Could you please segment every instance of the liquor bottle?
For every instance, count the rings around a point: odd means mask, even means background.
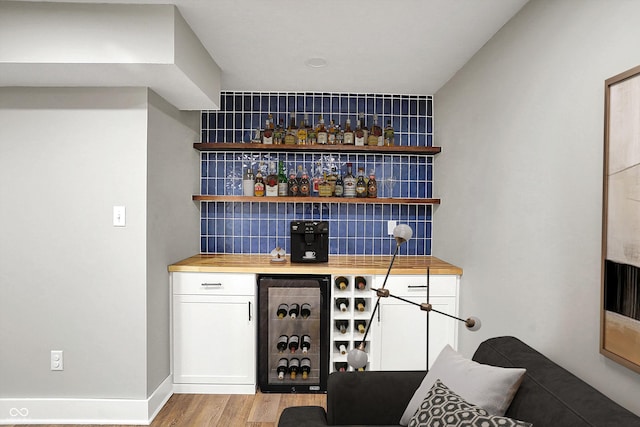
[[[360,118],[357,120],[357,124],[356,129],[354,133],[354,144],[357,146],[362,146],[366,145],[365,133],[363,128],[362,127],[361,119]]]
[[[276,313],[278,318],[281,319],[285,317],[288,313],[288,305],[283,303],[278,306],[277,313]]]
[[[339,124],[336,124],[336,145],[343,145],[344,143],[344,131],[340,126]]]
[[[356,190],[356,197],[362,198],[367,197],[367,184],[364,177],[364,168],[359,166],[358,171],[358,178],[357,178],[355,190]]]
[[[336,136],[337,130],[333,119],[331,119],[328,131],[328,139],[327,143],[330,145],[335,145],[336,143]]]
[[[346,298],[337,298],[335,303],[337,308],[342,312],[344,312],[348,311],[349,304],[349,300]]]
[[[383,145],[382,128],[378,125],[377,121],[378,119],[376,114],[373,114],[373,123],[370,131],[369,136],[367,141],[369,146],[374,146]]]
[[[344,194],[344,183],[341,173],[337,178],[335,183],[334,190],[334,195],[337,197],[342,197]]]
[[[295,353],[297,349],[298,351],[299,345],[299,336],[297,335],[293,335],[289,337],[289,340],[288,347],[291,353]]]
[[[363,134],[363,145],[367,145],[368,141],[369,134],[369,130],[366,125],[364,116],[364,112],[359,114],[359,119],[361,123],[361,127]]]
[[[291,111],[290,118],[290,123],[284,138],[284,143],[287,145],[296,145],[297,143],[297,129],[295,117],[295,113]]]
[[[243,195],[246,196],[254,196],[254,191],[255,177],[251,168],[247,168],[245,173],[243,176]]]
[[[254,196],[261,197],[265,195],[265,184],[262,173],[260,169],[258,169],[255,176],[254,187]]]
[[[308,318],[311,314],[311,305],[307,303],[303,303],[300,310],[300,314],[304,319]]]
[[[346,372],[348,368],[348,363],[346,362],[334,362],[334,365],[335,371],[340,372]]]
[[[301,348],[303,353],[306,354],[311,346],[311,339],[309,335],[303,335],[302,338],[300,345]]]
[[[310,190],[311,190],[307,172],[306,169],[303,169],[302,174],[302,176],[299,182],[299,195],[303,197],[307,197],[310,196]]]
[[[335,187],[338,176],[335,165],[331,167],[331,173],[326,177],[326,181],[329,183],[331,191],[331,196],[335,195]]]
[[[284,144],[285,131],[284,126],[284,119],[280,118],[279,122],[274,131],[273,138],[273,144],[277,145],[281,145]]]
[[[284,164],[281,160],[279,163],[278,184],[278,196],[288,196],[288,179],[285,171]]]
[[[265,123],[265,128],[263,132],[262,133],[262,143],[272,145],[273,143],[273,132],[274,132],[271,121],[268,117]],[[271,114],[269,114],[269,117],[271,117]]]
[[[347,118],[346,121],[344,132],[343,144],[348,145],[354,145],[354,133],[351,128],[351,122],[349,118]]]
[[[365,311],[366,305],[366,300],[362,298],[356,298],[355,301],[355,305],[358,310],[358,311],[363,312]]]
[[[284,352],[287,348],[288,340],[288,336],[286,335],[281,335],[278,339],[277,345],[276,346],[278,350],[279,354],[280,353]]]
[[[298,358],[293,358],[289,361],[289,365],[288,369],[290,376],[290,380],[295,380],[297,374],[299,370],[300,362]]]
[[[311,368],[311,362],[309,358],[302,358],[300,362],[300,369],[302,373],[302,379],[305,380],[307,379],[309,374],[310,374]]]
[[[339,341],[335,343],[336,347],[339,351],[341,355],[345,355],[347,352],[348,346],[348,342]]]
[[[394,146],[395,142],[394,141],[394,130],[391,124],[391,119],[387,119],[387,124],[384,130],[384,145],[387,146]]]
[[[335,323],[336,328],[339,330],[341,334],[346,334],[346,333],[348,329],[348,321],[346,320],[336,320]]]
[[[295,170],[291,169],[288,182],[288,195],[291,196],[299,196],[299,185],[298,181],[296,177]]]
[[[352,173],[352,163],[347,163],[347,173],[343,179],[343,185],[344,189],[343,193],[344,197],[356,197],[356,179]]]
[[[327,131],[325,127],[325,123],[322,115],[320,115],[318,125],[316,130],[317,138],[317,143],[319,144],[326,145],[328,142],[328,135]]]
[[[275,163],[270,161],[269,168],[269,172],[266,178],[265,185],[265,195],[269,197],[278,197],[278,176],[276,170]]]
[[[318,143],[317,138],[317,128],[313,126],[311,122],[307,119],[307,115],[305,115],[305,120],[307,127],[307,140],[308,144],[313,145],[317,144]]]
[[[347,278],[343,276],[340,276],[335,279],[335,284],[338,289],[342,291],[346,290],[348,286],[348,280]]]
[[[331,185],[327,179],[327,176],[325,171],[321,180],[317,187],[319,188],[318,195],[321,197],[331,197],[333,194]]]
[[[284,375],[287,373],[288,369],[289,363],[288,359],[284,358],[281,358],[278,363],[276,371],[277,371],[279,381],[284,379]]]
[[[365,290],[366,288],[366,280],[364,277],[360,276],[356,276],[354,280],[356,289],[361,290]]]
[[[307,131],[306,120],[307,116],[305,113],[305,116],[301,122],[297,132],[297,144],[300,145],[307,145],[308,132]]]
[[[375,178],[375,174],[374,170],[371,170],[369,175],[369,179],[367,182],[367,197],[372,198],[376,198],[378,193],[378,189],[377,182]]]
[[[312,170],[311,184],[311,196],[319,196],[319,185],[322,179],[322,169],[321,162],[317,161],[315,166]]]
[[[295,303],[293,304],[291,304],[289,308],[288,315],[293,319],[295,319],[299,314],[299,305]]]
[[[366,321],[364,320],[356,320],[355,322],[355,326],[358,331],[360,334],[364,334],[366,330]]]

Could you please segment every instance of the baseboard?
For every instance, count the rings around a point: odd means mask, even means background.
[[[116,399],[30,398],[17,399],[7,398],[0,398],[0,425],[25,424],[120,424],[149,425],[173,393],[172,377],[168,376],[147,399]]]
[[[256,384],[227,384],[223,385],[207,384],[179,384],[177,383],[173,385],[173,392],[177,394],[256,394]]]

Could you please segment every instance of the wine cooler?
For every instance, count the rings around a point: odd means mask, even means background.
[[[308,393],[325,392],[329,366],[329,316],[328,307],[331,276],[317,275],[260,275],[258,279],[258,385],[262,392],[292,393],[297,392]]]

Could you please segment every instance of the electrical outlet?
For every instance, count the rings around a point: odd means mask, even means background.
[[[388,235],[392,235],[394,234],[394,230],[397,224],[398,223],[394,220],[388,220]]]
[[[61,350],[53,350],[51,351],[50,362],[51,370],[54,371],[60,371],[64,370],[63,355],[63,351]]]

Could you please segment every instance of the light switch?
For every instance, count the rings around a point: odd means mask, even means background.
[[[388,235],[392,235],[394,234],[394,230],[397,224],[398,223],[394,220],[388,220]]]
[[[123,227],[126,226],[126,211],[125,206],[114,206],[113,209],[113,226],[119,227]]]

